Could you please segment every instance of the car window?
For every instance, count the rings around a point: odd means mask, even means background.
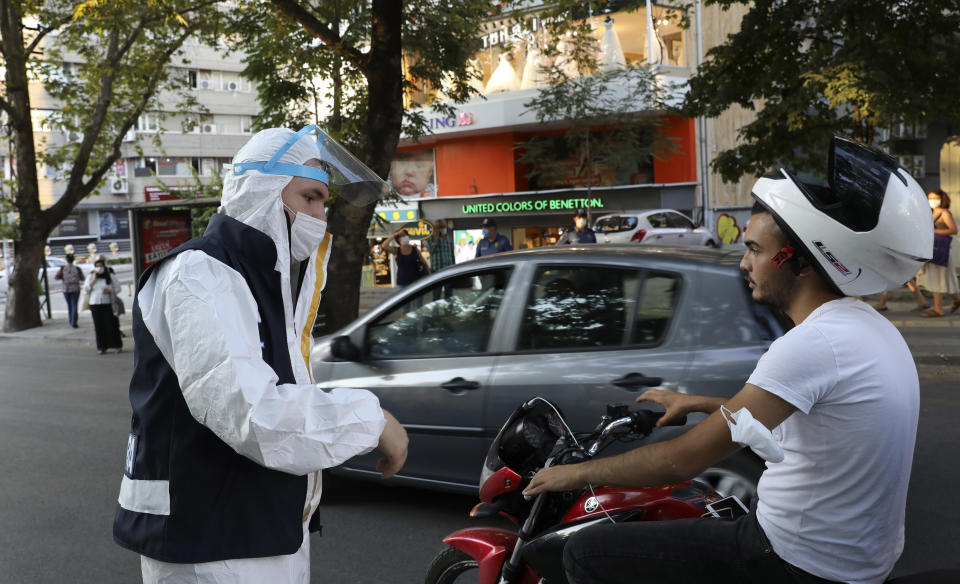
[[[668,226],[665,214],[661,213],[656,213],[647,216],[647,220],[650,224],[652,228],[664,228]]]
[[[677,277],[621,268],[599,268],[595,266],[572,267],[542,267],[537,271],[526,306],[517,345],[517,350],[545,350],[618,347],[626,345],[649,345],[661,342],[674,311],[680,283]]]
[[[678,301],[681,281],[678,276],[672,274],[649,272],[644,279],[641,293],[637,302],[636,318],[632,320],[634,327],[630,334],[630,344],[637,345],[656,345],[662,341],[675,312]]]
[[[418,293],[368,326],[367,345],[370,358],[389,358],[473,354],[486,352],[494,321],[509,280],[511,269],[497,269],[458,275],[448,278]]]
[[[632,216],[612,216],[599,219],[595,225],[593,230],[603,233],[611,233],[629,231],[636,228],[638,221],[636,217]]]
[[[667,213],[666,216],[667,223],[669,227],[694,230],[694,226],[692,222],[682,215],[675,213]]]

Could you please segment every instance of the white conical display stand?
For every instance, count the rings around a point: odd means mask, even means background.
[[[621,70],[626,68],[626,60],[617,34],[613,28],[614,20],[608,16],[604,21],[605,31],[601,41],[601,52],[599,62],[601,71],[606,72],[617,70]]]
[[[575,59],[572,54],[572,48],[568,42],[564,39],[557,44],[557,51],[559,54],[556,60],[556,66],[561,71],[569,78],[574,78],[579,76],[579,70]]]
[[[496,69],[487,84],[485,90],[485,94],[508,91],[519,89],[520,85],[520,79],[510,61],[510,53],[500,54],[500,60]]]
[[[483,68],[480,60],[475,58],[468,61],[467,71],[470,77],[469,80],[469,84],[478,94],[482,94],[484,91],[483,74]]]
[[[520,86],[521,89],[527,89],[542,86],[548,84],[548,75],[544,72],[542,55],[535,42],[531,42],[528,46],[526,59]]]

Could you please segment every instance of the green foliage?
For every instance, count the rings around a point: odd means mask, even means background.
[[[560,121],[567,128],[561,136],[568,152],[580,152],[585,168],[592,169],[593,165],[600,164],[619,174],[647,166],[652,156],[667,156],[675,150],[675,144],[661,131],[664,123],[662,112],[666,108],[664,90],[656,81],[654,72],[648,67],[640,66],[570,78],[557,66],[549,69],[551,83],[525,105],[542,125]],[[531,169],[527,176],[534,182],[544,179],[550,182],[559,176],[555,138],[538,136],[517,145],[520,155],[517,160]]]
[[[739,146],[720,153],[711,165],[727,181],[735,181],[745,174],[760,174],[777,165],[788,165],[802,171],[820,167],[830,135],[844,135],[869,143],[878,143],[878,129],[898,123],[943,123],[960,128],[960,37],[960,0],[813,0],[809,1],[755,0],[742,22],[740,31],[730,36],[726,43],[710,50],[699,73],[693,78],[682,110],[686,115],[716,117],[734,104],[757,112],[757,119],[739,129]],[[723,8],[738,3],[733,0],[713,0]]]
[[[256,82],[259,100],[264,107],[255,124],[256,129],[271,127],[298,127],[317,121],[340,142],[356,150],[363,140],[376,138],[362,135],[368,116],[368,61],[373,13],[370,0],[334,0],[310,3],[302,8],[331,34],[340,33],[336,47],[279,10],[275,1],[259,0],[239,4],[230,16],[228,26],[231,49],[244,51],[244,76]],[[448,94],[456,101],[464,101],[471,93],[465,62],[478,47],[476,31],[482,18],[499,9],[499,4],[490,0],[464,0],[455,2],[411,2],[404,5],[403,30],[404,71],[409,75],[403,85],[408,93],[426,91],[439,86],[445,78],[454,82]],[[408,112],[403,129],[409,136],[421,136],[427,128],[426,119],[416,112]],[[450,107],[437,106],[446,112]]]

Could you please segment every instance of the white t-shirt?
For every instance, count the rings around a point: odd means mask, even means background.
[[[781,463],[769,463],[759,482],[757,518],[777,554],[788,562],[821,578],[857,584],[881,584],[903,550],[905,505],[916,434],[919,404],[919,385],[916,367],[906,344],[897,329],[865,303],[853,298],[842,298],[821,305],[800,324],[772,344],[747,381],[787,401],[799,409],[772,432],[786,454]]]

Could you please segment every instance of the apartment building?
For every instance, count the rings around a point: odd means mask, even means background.
[[[195,173],[203,183],[210,181],[250,137],[252,121],[260,110],[253,84],[239,75],[244,67],[238,54],[229,55],[207,46],[188,41],[182,54],[170,64],[171,74],[183,76],[188,82],[200,107],[190,114],[177,113],[178,96],[171,94],[161,94],[158,102],[164,109],[145,113],[124,139],[122,154],[100,188],[82,201],[51,235],[47,243],[54,255],[62,255],[64,246],[72,244],[78,254],[84,254],[92,243],[99,253],[129,254],[132,242],[127,209],[141,204],[178,198],[161,189],[161,182],[173,188],[180,186],[188,197],[195,193]],[[58,145],[81,137],[60,132],[45,122],[58,105],[37,82],[31,88],[33,126],[37,142]],[[48,207],[63,195],[67,174],[55,168],[40,168],[39,183],[41,206]],[[11,158],[5,155],[1,166],[5,176],[11,176]],[[65,75],[77,64],[64,63]],[[159,136],[159,146],[153,142]]]

